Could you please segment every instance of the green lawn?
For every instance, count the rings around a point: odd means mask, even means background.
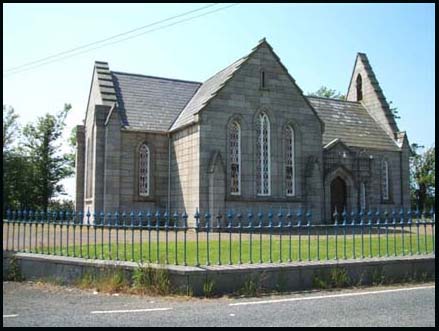
[[[359,234],[355,235],[355,245],[351,234],[347,235],[345,240],[342,234],[337,236],[337,246],[335,236],[330,236],[328,241],[325,236],[320,236],[318,241],[314,237],[308,242],[307,236],[301,237],[299,250],[299,240],[297,236],[293,237],[290,245],[288,236],[282,237],[282,241],[273,237],[271,244],[271,262],[277,262],[281,261],[288,262],[291,255],[291,261],[298,261],[335,259],[337,253],[338,259],[353,258],[370,257],[403,255],[432,253],[434,249],[434,236],[420,234],[418,240],[416,234],[412,234],[410,243],[410,234],[401,235],[389,233],[388,241],[385,234],[381,234],[379,241],[376,235],[371,237],[364,235],[363,243]],[[165,241],[155,242],[143,242],[142,246],[137,243],[133,245],[127,243],[124,250],[124,244],[121,240],[120,243],[89,245],[87,253],[87,245],[84,241],[81,249],[80,245],[75,245],[75,255],[86,257],[95,258],[95,252],[98,259],[102,258],[116,260],[117,254],[119,260],[137,261],[149,262],[165,264],[167,259],[167,263],[174,264],[184,264],[184,242],[178,242],[176,247],[174,242],[168,242],[167,250]],[[198,260],[200,265],[206,265],[208,250],[210,264],[217,264],[220,258],[222,264],[236,264],[240,261],[244,263],[250,263],[250,240],[242,240],[240,245],[238,240],[233,240],[230,245],[227,234],[223,234],[220,246],[216,234],[208,243],[204,240],[198,242]],[[253,236],[251,248],[251,259],[253,263],[270,262],[270,239],[259,241],[257,236]],[[186,265],[196,265],[197,247],[196,241],[186,241]],[[68,256],[73,256],[73,246],[69,245]],[[62,255],[67,256],[67,247],[63,246]],[[61,255],[61,247],[56,247],[56,255]],[[53,248],[49,250],[53,255]],[[157,250],[159,255],[157,260]]]

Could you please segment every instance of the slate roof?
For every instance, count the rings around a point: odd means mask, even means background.
[[[198,113],[209,100],[214,97],[219,90],[223,87],[227,80],[231,78],[233,74],[247,58],[247,56],[236,61],[224,69],[214,75],[204,82],[186,106],[183,110],[180,115],[170,129],[171,131],[178,128],[190,123],[193,121],[193,116]]]
[[[325,131],[323,135],[323,146],[338,138],[348,146],[360,147],[387,150],[396,151],[400,150],[397,144],[374,120],[360,102],[355,102],[333,99],[307,96],[307,98],[325,124]]]
[[[120,113],[123,126],[135,129],[152,131],[167,132],[172,124],[201,85],[201,83],[197,82],[179,80],[117,72],[111,71],[117,100],[117,106]]]

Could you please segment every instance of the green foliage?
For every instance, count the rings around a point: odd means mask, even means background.
[[[24,279],[23,275],[22,274],[17,260],[15,256],[13,256],[9,259],[9,263],[8,272],[5,278],[6,281],[23,281]]]
[[[74,202],[75,201],[66,199],[58,200],[54,200],[52,199],[49,203],[48,208],[50,211],[54,211],[58,212],[62,211],[64,212],[68,211],[70,212],[74,211]]]
[[[155,269],[149,266],[150,265],[144,266],[139,265],[133,272],[133,284],[134,288],[143,293],[150,293],[155,294],[166,295],[171,292],[171,285],[168,271],[165,269]]]
[[[16,134],[19,129],[19,124],[18,126],[17,120],[19,116],[15,113],[14,109],[10,106],[3,105],[3,154],[11,148],[11,145],[15,138]]]
[[[351,280],[345,268],[339,267],[331,268],[328,273],[327,271],[318,273],[313,275],[312,283],[314,288],[328,289],[335,288],[339,288],[346,287],[351,285]]]
[[[391,101],[389,101],[389,109],[395,119],[399,119],[401,118],[399,114],[398,108],[396,107],[392,107],[393,102]]]
[[[413,205],[412,207],[421,210],[429,209],[434,206],[435,192],[435,147],[434,145],[423,152],[418,151],[424,147],[415,143],[411,145],[412,154],[410,158],[410,182],[411,194]]]
[[[211,279],[206,279],[204,283],[203,284],[203,292],[205,297],[211,297],[214,295],[215,289],[215,282]]]
[[[103,292],[110,293],[122,291],[129,287],[129,283],[125,276],[123,269],[119,267],[115,269],[111,268],[105,269],[106,268],[101,269],[98,273],[87,272],[83,274],[81,278],[79,278],[75,285],[81,288],[95,288],[99,292]]]
[[[3,176],[4,180],[3,201],[3,209],[42,209],[46,211],[52,198],[64,192],[64,187],[58,183],[63,179],[74,174],[71,157],[68,153],[64,154],[60,152],[62,134],[65,127],[66,118],[71,108],[70,104],[66,104],[63,109],[55,115],[48,114],[38,118],[36,122],[27,124],[21,131],[16,121],[18,116],[11,107],[3,106],[3,118],[4,122],[3,133]],[[17,142],[14,146],[11,142]]]
[[[309,93],[308,95],[311,96],[316,96],[325,98],[329,98],[336,99],[345,100],[346,98],[347,97],[339,92],[338,93],[335,89],[331,89],[325,86],[321,86],[316,92]]]
[[[249,277],[244,283],[242,287],[240,288],[238,292],[240,295],[247,296],[256,296],[258,293],[260,289],[259,282],[259,280],[253,277]]]

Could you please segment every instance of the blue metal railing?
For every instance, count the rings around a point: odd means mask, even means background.
[[[101,259],[173,264],[211,265],[216,259],[216,264],[264,263],[321,260],[375,257],[421,254],[436,254],[434,237],[435,211],[401,210],[368,210],[335,212],[333,224],[313,224],[311,211],[280,209],[276,214],[271,210],[266,213],[260,210],[255,214],[250,209],[245,213],[229,210],[225,214],[196,211],[190,221],[187,212],[150,211],[111,212],[82,212],[68,211],[52,212],[7,210],[3,226],[3,250],[78,257],[90,259]]]

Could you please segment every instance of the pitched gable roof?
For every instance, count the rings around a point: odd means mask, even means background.
[[[199,112],[218,92],[233,75],[240,66],[248,57],[243,57],[211,77],[203,83],[172,125],[170,129],[172,131],[193,122],[193,116]]]
[[[304,95],[302,90],[297,85],[292,77],[288,72],[287,68],[283,65],[279,58],[269,43],[263,37],[259,42],[252,50],[249,54],[239,59],[204,82],[200,88],[182,112],[170,129],[171,132],[194,121],[194,116],[204,108],[212,98],[214,98],[218,93],[240,68],[260,47],[265,46],[269,49],[279,64],[287,74],[289,78],[319,120],[323,131],[324,123],[318,116],[317,112],[313,108]]]
[[[394,117],[391,111],[388,103],[380,86],[370,63],[365,53],[358,52],[357,55],[352,72],[347,94],[346,93],[347,97],[354,81],[354,74],[357,67],[357,63],[359,62],[363,65],[367,78],[372,86],[377,98],[379,103],[384,111],[385,117],[391,130],[395,133],[399,131]]]
[[[111,73],[116,93],[118,110],[121,116],[123,126],[133,129],[166,132],[201,85],[201,83],[197,82],[179,80],[118,72],[112,71]]]
[[[396,151],[400,150],[396,142],[392,139],[386,133],[370,115],[360,102],[345,101],[341,100],[308,96],[308,99],[325,123],[325,131],[322,138],[323,145],[329,144],[338,138],[348,146],[387,150]]]

